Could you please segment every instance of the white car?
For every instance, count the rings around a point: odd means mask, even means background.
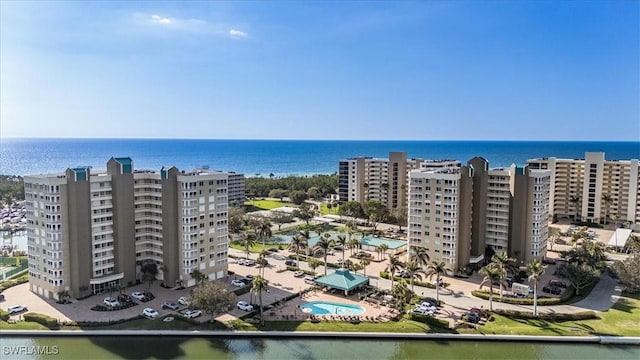
[[[142,313],[142,315],[147,317],[154,318],[160,315],[159,314],[156,310],[155,310],[151,308],[145,308]]]
[[[24,305],[14,305],[9,307],[8,306],[7,310],[10,315],[13,314],[22,312],[28,310],[26,306]]]
[[[240,258],[236,260],[236,263],[240,265],[245,265],[246,261],[246,259]]]
[[[415,313],[423,315],[434,316],[435,313],[434,312],[429,310],[425,308],[416,308],[411,311],[414,313]]]
[[[416,310],[425,311],[431,312],[434,313],[437,311],[437,307],[422,303],[416,306]]]
[[[303,277],[305,275],[304,271],[300,270],[296,271],[293,274],[294,277]]]
[[[145,295],[141,292],[133,292],[131,295],[132,298],[139,300],[143,300],[145,297]]]
[[[181,297],[177,300],[178,304],[185,306],[189,305],[189,302],[187,298],[183,296]]]
[[[232,285],[239,287],[242,287],[246,285],[243,281],[235,279],[237,280],[231,280]]]
[[[202,313],[200,310],[196,310],[190,309],[191,310],[186,310],[181,313],[187,318],[194,318],[198,317],[202,315]]]
[[[116,298],[108,297],[103,300],[105,301],[103,301],[105,305],[115,307],[115,306],[119,306],[120,304]]]
[[[238,301],[237,304],[237,308],[246,311],[253,311],[254,309],[252,305],[244,301]]]

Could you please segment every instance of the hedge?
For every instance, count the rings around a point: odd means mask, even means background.
[[[420,281],[414,280],[413,284],[415,285],[413,286],[427,287],[425,288],[435,289],[436,287],[434,284],[422,282]],[[380,273],[380,277],[385,279],[389,279],[389,273],[385,271],[381,271]],[[410,283],[410,280],[402,277],[394,276],[394,281],[398,281],[403,280],[408,282],[406,283]],[[440,289],[445,288],[445,286],[441,286]]]
[[[538,297],[537,304],[543,306],[552,305],[556,305],[564,303],[568,301],[575,296],[575,290],[572,285],[568,285],[566,289],[560,297],[546,298],[547,297],[542,298]],[[517,298],[503,297],[501,298],[494,293],[493,301],[498,302],[521,305],[533,305],[533,298]],[[489,300],[489,293],[485,291],[475,290],[471,292],[473,296],[486,300]]]
[[[0,291],[3,291],[11,287],[25,283],[29,282],[28,275],[27,277],[10,280],[3,281],[0,285]]]
[[[10,316],[8,312],[4,310],[0,309],[0,320],[4,321],[8,321],[8,320]]]
[[[534,316],[532,312],[527,312],[512,310],[496,309],[493,313],[500,315],[510,318],[527,319],[539,319],[551,321],[576,321],[583,320],[598,319],[598,317],[594,311],[586,311],[575,313],[570,314],[562,313],[539,313],[538,316]]]
[[[59,329],[60,326],[57,319],[43,314],[35,313],[27,313],[23,315],[24,321],[35,322],[45,326],[50,329]]]
[[[439,319],[426,315],[415,313],[410,313],[410,318],[411,320],[442,328],[449,328],[449,324],[448,321]]]
[[[239,296],[250,292],[252,287],[248,284],[244,286],[234,290],[233,293]]]
[[[286,269],[290,271],[296,271],[301,270],[307,275],[315,276],[316,274],[315,272],[308,270],[303,270],[295,266],[287,266]]]

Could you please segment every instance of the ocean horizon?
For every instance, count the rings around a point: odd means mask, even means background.
[[[605,152],[605,158],[612,160],[640,159],[640,141],[526,141],[504,140],[325,140],[213,139],[116,138],[1,138],[0,143],[0,175],[29,175],[62,172],[70,167],[89,166],[98,169],[104,169],[110,157],[132,157],[136,169],[159,169],[163,166],[174,166],[185,170],[207,166],[211,169],[243,173],[247,176],[274,176],[328,174],[337,173],[339,160],[353,157],[364,156],[387,158],[389,151],[405,151],[409,158],[468,160],[478,155],[488,160],[491,167],[504,167],[512,164],[523,165],[531,158],[550,157],[583,159],[585,152]]]

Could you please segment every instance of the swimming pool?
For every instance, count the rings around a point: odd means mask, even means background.
[[[359,240],[363,246],[370,246],[374,248],[383,244],[387,245],[389,249],[395,250],[399,248],[403,247],[407,245],[407,241],[402,241],[385,238],[379,237],[367,236]]]
[[[301,309],[311,309],[311,314],[318,315],[359,315],[364,314],[365,310],[362,306],[340,303],[329,302],[323,301],[312,301],[314,302],[309,302],[301,306]]]

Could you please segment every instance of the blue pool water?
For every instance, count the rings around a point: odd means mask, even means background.
[[[389,249],[396,249],[403,246],[406,246],[407,243],[404,241],[395,240],[386,238],[368,236],[361,239],[361,244],[364,245],[376,247],[382,244],[386,244]]]
[[[313,301],[301,306],[301,309],[309,308],[312,310],[311,314],[318,315],[359,315],[364,314],[365,310],[362,306],[348,304],[338,303],[322,301]]]

